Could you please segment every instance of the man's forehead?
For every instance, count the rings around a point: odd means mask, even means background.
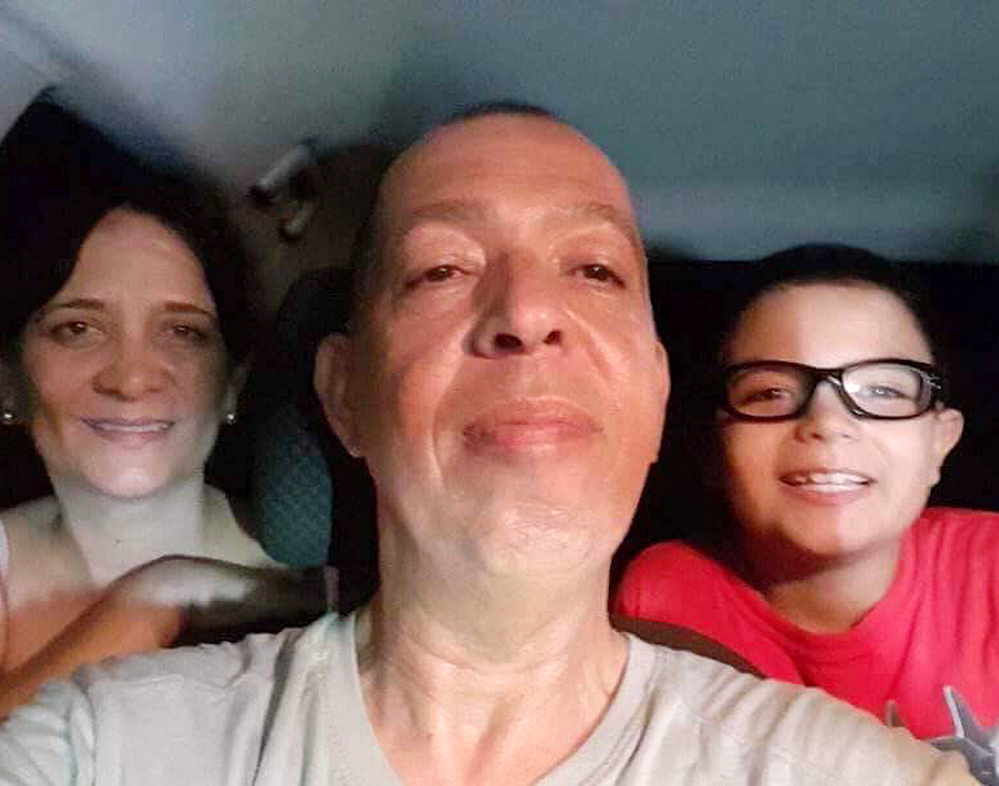
[[[581,200],[564,204],[546,204],[535,210],[538,223],[555,229],[577,225],[590,226],[603,224],[617,231],[633,246],[638,253],[644,255],[642,242],[631,213],[614,204],[597,200]],[[497,217],[501,212],[496,205],[487,201],[473,200],[442,200],[421,205],[406,213],[393,229],[393,234],[398,238],[404,237],[412,230],[424,224],[438,222],[459,226],[473,227],[486,224]]]
[[[499,114],[465,121],[435,129],[404,153],[391,168],[382,184],[379,202],[381,219],[392,225],[393,234],[401,229],[397,222],[407,223],[429,215],[487,210],[491,206],[521,198],[528,202],[535,200],[553,214],[598,216],[636,231],[629,193],[623,177],[605,155],[579,132],[554,119]],[[476,187],[489,181],[490,187]]]

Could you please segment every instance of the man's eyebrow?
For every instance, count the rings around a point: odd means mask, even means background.
[[[583,219],[593,219],[610,224],[623,235],[640,255],[644,256],[644,247],[636,226],[629,214],[608,203],[594,201],[570,206],[556,211],[568,220]]]
[[[402,238],[419,224],[430,221],[439,221],[461,225],[481,221],[490,211],[490,205],[480,201],[448,200],[425,205],[413,211],[400,228],[398,237]],[[644,255],[644,247],[634,222],[629,215],[609,203],[594,201],[555,208],[551,208],[555,219],[573,220],[580,219],[594,219],[611,224],[625,237],[638,253]]]
[[[437,221],[456,224],[466,224],[480,221],[489,213],[489,208],[485,203],[478,201],[456,200],[446,200],[422,206],[411,212],[397,233],[400,238],[404,237],[417,226],[426,222]]]

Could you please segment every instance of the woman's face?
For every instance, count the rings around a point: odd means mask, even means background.
[[[956,410],[936,408],[916,418],[891,421],[858,418],[849,412],[828,382],[818,384],[808,409],[797,419],[775,422],[745,422],[721,415],[720,438],[728,495],[735,515],[757,554],[789,554],[805,562],[850,560],[872,554],[893,554],[901,533],[913,523],[924,506],[943,461],[961,434],[962,418]],[[770,291],[759,298],[741,317],[728,347],[727,361],[732,364],[761,360],[785,360],[828,369],[875,358],[899,358],[931,363],[931,351],[911,311],[897,296],[876,286],[814,283]]]
[[[145,496],[170,484],[199,475],[212,446],[229,397],[226,356],[214,304],[200,264],[183,240],[152,217],[117,208],[104,216],[86,237],[71,275],[60,291],[31,318],[23,333],[22,362],[31,397],[28,426],[52,479],[123,497]]]

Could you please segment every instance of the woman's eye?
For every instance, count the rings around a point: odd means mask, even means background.
[[[184,341],[194,344],[207,344],[211,338],[211,334],[207,331],[198,327],[184,324],[171,325],[169,329],[172,335]]]
[[[94,337],[96,330],[86,322],[81,320],[72,320],[55,325],[48,331],[49,335],[57,341],[64,344],[75,344],[80,343]]]
[[[605,265],[598,263],[590,263],[579,268],[579,272],[585,279],[596,281],[600,283],[611,284],[620,287],[624,287],[624,282],[621,277],[610,268]]]

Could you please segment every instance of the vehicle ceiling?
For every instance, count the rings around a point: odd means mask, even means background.
[[[287,149],[308,137],[322,150],[365,141],[405,142],[422,127],[468,102],[509,97],[543,104],[579,126],[615,158],[633,186],[641,220],[650,242],[692,257],[738,259],[808,240],[851,241],[897,257],[999,259],[999,4],[970,0],[931,3],[896,0],[700,2],[557,0],[535,3],[492,3],[469,0],[333,2],[314,0],[5,0],[0,9],[0,134],[40,88],[55,85],[55,97],[143,156],[188,159],[243,192]]]

